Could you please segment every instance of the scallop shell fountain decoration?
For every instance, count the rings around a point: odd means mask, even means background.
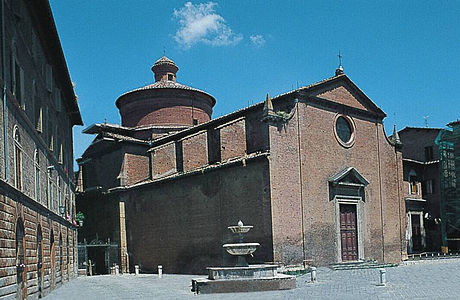
[[[224,244],[223,246],[229,254],[237,256],[237,262],[236,266],[241,267],[248,267],[248,264],[246,260],[246,255],[252,255],[257,249],[261,245],[258,243],[244,243],[244,236],[249,230],[253,228],[253,226],[244,225],[240,219],[237,226],[229,226],[228,228],[232,233],[237,234],[239,239],[239,243]]]

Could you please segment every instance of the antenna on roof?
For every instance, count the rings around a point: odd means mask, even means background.
[[[163,46],[163,56],[167,56],[164,54],[166,53],[165,46]]]
[[[426,128],[430,127],[428,125],[428,120],[429,116],[423,116],[424,120],[424,124]]]

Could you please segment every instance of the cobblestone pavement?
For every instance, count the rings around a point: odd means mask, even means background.
[[[297,278],[297,288],[293,290],[262,292],[221,294],[196,295],[190,292],[191,284],[191,279],[204,276],[180,275],[165,275],[160,279],[155,275],[109,275],[77,278],[49,294],[45,299],[50,300],[55,299],[64,300],[79,299],[197,299],[203,300],[212,299],[332,299],[460,299],[460,259],[444,259],[446,260],[424,261],[403,265],[386,269],[387,285],[382,287],[377,285],[379,278],[379,269],[333,271],[327,268],[318,268],[318,283],[311,283],[309,274]]]

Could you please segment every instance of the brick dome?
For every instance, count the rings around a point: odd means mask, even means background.
[[[179,68],[173,61],[165,56],[163,56],[155,62],[152,67],[155,77],[155,82],[146,86],[132,90],[122,95],[115,101],[120,113],[122,121],[122,126],[129,127],[146,126],[150,125],[173,126],[191,126],[211,120],[212,109],[216,101],[212,96],[205,92],[176,82],[176,74]]]

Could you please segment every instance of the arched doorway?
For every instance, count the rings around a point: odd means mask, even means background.
[[[42,296],[43,274],[43,243],[41,227],[40,224],[37,229],[37,277],[38,297],[41,298]]]
[[[18,218],[16,225],[16,258],[17,280],[17,299],[24,299],[27,297],[26,276],[25,253],[25,242],[24,227],[21,218]]]
[[[50,260],[51,284],[51,288],[54,289],[55,287],[55,249],[54,234],[53,230],[51,230],[50,235]]]

